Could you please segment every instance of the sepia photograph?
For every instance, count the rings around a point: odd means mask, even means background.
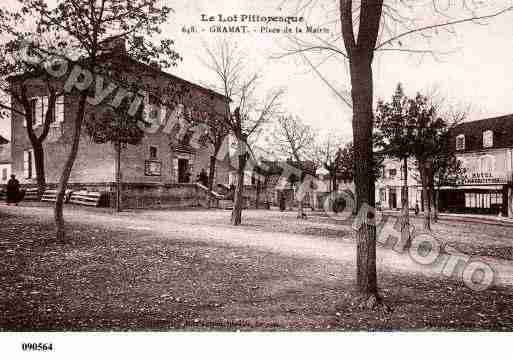
[[[377,356],[386,354],[432,358],[433,353],[471,357],[503,355],[513,331],[513,6],[512,0],[186,0],[1,0],[0,17],[0,346],[8,359],[37,352],[59,357],[124,356],[243,357]]]

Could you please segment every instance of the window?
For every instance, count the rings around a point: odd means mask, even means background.
[[[491,196],[490,204],[493,205],[498,205],[502,204],[502,193],[496,192],[498,193],[492,193]]]
[[[379,200],[382,205],[385,203],[386,199],[386,197],[385,188],[380,188],[379,191]]]
[[[489,209],[493,206],[498,206],[496,205],[502,204],[502,193],[496,192],[475,193],[471,192],[465,192],[465,208],[474,208]]]
[[[483,173],[490,173],[494,172],[494,158],[491,156],[487,155],[480,158],[480,172]]]
[[[32,123],[33,125],[36,121],[37,123],[37,115],[38,103],[38,99],[36,98],[34,98],[30,100],[31,114],[32,119]]]
[[[145,128],[149,128],[153,126],[157,127],[161,125],[161,111],[165,110],[159,105],[159,101],[158,97],[146,93],[144,98],[143,109],[143,118],[145,122]],[[162,117],[166,116],[163,112]]]
[[[396,176],[397,172],[398,171],[394,168],[390,169],[389,170],[389,176],[390,178],[394,178]]]
[[[36,121],[38,109],[38,98],[31,98],[30,100],[29,98],[30,112],[32,120],[32,125],[34,125]],[[27,127],[27,118],[24,118],[24,122],[22,126]]]
[[[57,125],[58,125],[63,122],[64,122],[64,115],[65,107],[64,100],[64,96],[58,96],[56,99],[55,109],[53,123]]]
[[[49,100],[48,96],[39,96],[30,99],[30,103],[33,125],[36,126],[43,125],[46,118],[46,114],[49,108]],[[64,96],[58,96],[56,99],[55,107],[53,112],[53,116],[50,123],[54,123],[58,124],[64,121]],[[24,126],[26,127],[26,120],[25,118]]]
[[[179,160],[178,158],[178,182],[181,183],[189,183],[190,179],[190,165],[188,159],[184,159],[180,158]]]
[[[25,151],[24,152],[24,163],[23,168],[24,172],[24,176],[27,180],[33,178],[33,161],[33,150],[27,150]]]
[[[461,134],[456,137],[456,150],[465,150],[465,136],[462,134]]]
[[[3,168],[2,171],[2,180],[5,181],[7,180],[7,168]]]
[[[493,132],[492,130],[488,130],[483,132],[483,147],[486,148],[493,147]]]
[[[33,126],[38,126],[42,124],[43,122],[45,107],[48,107],[47,102],[48,98],[46,97],[42,97],[38,96],[30,99],[31,112],[32,116],[32,122]],[[43,100],[45,99],[46,101]]]
[[[157,157],[157,147],[153,146],[150,146],[150,159],[156,159]]]

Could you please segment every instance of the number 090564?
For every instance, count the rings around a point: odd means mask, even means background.
[[[52,351],[53,349],[53,344],[51,343],[22,343],[21,347],[23,351]]]

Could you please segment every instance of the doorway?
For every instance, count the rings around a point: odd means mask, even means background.
[[[180,158],[179,160],[178,158],[178,183],[187,183],[190,181],[189,164],[189,160]]]
[[[391,189],[389,193],[389,208],[392,209],[396,209],[397,207],[397,194],[395,189]]]

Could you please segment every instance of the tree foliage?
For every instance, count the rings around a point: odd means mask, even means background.
[[[118,143],[134,145],[138,145],[146,133],[140,127],[140,116],[129,116],[127,106],[121,106],[117,108],[106,107],[103,112],[91,115],[85,123],[86,132],[95,143]]]

